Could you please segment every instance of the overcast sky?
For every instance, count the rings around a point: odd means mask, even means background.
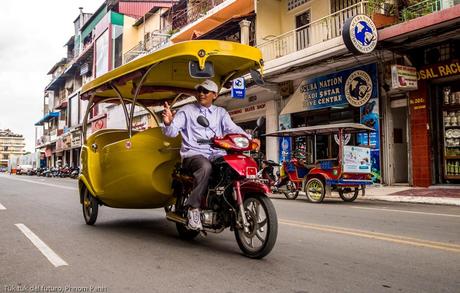
[[[73,33],[73,22],[79,15],[79,7],[83,7],[84,13],[93,13],[105,1],[101,0],[24,0],[20,1],[2,1],[2,15],[0,19],[0,129],[10,128],[13,132],[23,135],[26,139],[26,151],[35,152],[35,123],[43,117],[42,109],[44,89],[51,79],[47,74],[54,64],[67,55],[64,46]]]

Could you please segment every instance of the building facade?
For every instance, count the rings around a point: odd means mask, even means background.
[[[25,148],[25,139],[22,135],[13,133],[10,129],[0,130],[0,171],[6,171],[10,166],[9,165],[10,159],[14,157],[18,157],[26,153]]]
[[[385,184],[407,184],[417,186],[427,186],[435,184],[458,184],[460,173],[460,155],[457,151],[457,127],[460,123],[457,106],[458,50],[458,21],[460,17],[458,1],[448,0],[411,1],[409,6],[405,1],[375,1],[345,0],[316,1],[276,0],[253,1],[249,0],[231,0],[123,1],[104,1],[98,10],[92,14],[81,13],[75,21],[75,33],[67,44],[69,53],[66,60],[58,62],[50,73],[54,78],[45,91],[45,108],[43,120],[44,134],[38,146],[54,165],[57,160],[78,164],[79,149],[81,145],[81,122],[87,105],[78,98],[81,85],[120,65],[174,43],[200,39],[217,39],[239,42],[258,47],[263,52],[265,86],[256,85],[250,78],[246,79],[246,98],[240,99],[232,98],[229,90],[223,89],[216,103],[226,108],[237,124],[248,130],[253,129],[258,116],[266,116],[266,124],[262,132],[269,132],[284,128],[347,122],[363,123],[376,129],[370,140],[373,147],[372,162],[375,181]],[[318,159],[337,157],[337,146],[332,136],[319,136],[312,139],[307,138],[286,142],[274,137],[263,139],[263,148],[266,158],[278,161],[289,159],[295,149],[303,150],[311,164]],[[371,51],[356,55],[345,43],[343,28],[346,21],[358,15],[367,15],[378,30],[377,46]],[[88,134],[106,127],[124,128],[122,111],[116,106],[99,105],[89,112]],[[144,111],[136,111],[135,128],[140,130],[157,126]],[[353,102],[350,86],[357,92],[364,87],[368,94],[364,104]],[[394,79],[403,81],[416,75],[416,85],[394,84]],[[365,88],[361,80],[367,81]]]

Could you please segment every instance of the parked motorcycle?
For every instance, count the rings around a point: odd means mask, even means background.
[[[208,144],[215,148],[225,149],[228,154],[213,161],[213,172],[210,179],[208,192],[203,201],[201,215],[204,232],[219,233],[228,228],[234,232],[237,243],[245,255],[251,258],[262,258],[272,250],[276,241],[278,224],[275,208],[267,195],[270,191],[268,186],[257,178],[257,163],[250,157],[242,153],[253,149],[257,146],[242,134],[228,134],[223,137],[215,137],[209,140],[200,140],[199,143]],[[187,229],[187,212],[186,201],[193,187],[193,176],[179,166],[175,171],[173,177],[173,188],[176,199],[175,205],[167,208],[167,218],[175,222],[179,236],[185,239],[194,239],[200,232]],[[209,122],[204,116],[198,116],[198,123],[204,127],[209,127]],[[262,124],[263,119],[259,119],[258,125]]]
[[[283,160],[280,170],[280,175],[277,182],[276,181],[275,186],[278,190],[278,191],[283,193],[287,199],[293,200],[297,198],[302,187],[303,178],[308,174],[309,169],[304,165],[302,161],[296,158],[292,158],[289,162]]]
[[[74,167],[69,176],[69,177],[73,179],[77,179],[79,175],[80,171],[80,170],[77,166],[75,169]]]
[[[267,180],[267,183],[273,193],[275,193],[279,192],[278,189],[277,184],[279,176],[279,172],[275,172],[275,167],[280,167],[280,164],[277,163],[272,160],[263,160],[261,165],[261,169],[259,172],[259,176],[263,179]]]

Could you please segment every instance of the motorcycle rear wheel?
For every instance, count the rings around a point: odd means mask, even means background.
[[[235,237],[239,247],[246,256],[250,258],[258,259],[262,258],[271,252],[276,242],[278,225],[277,217],[275,209],[271,201],[264,195],[254,194],[245,198],[243,205],[249,225],[249,231],[245,233],[244,229],[235,229]]]
[[[295,200],[298,196],[299,195],[299,191],[297,190],[295,185],[292,181],[288,181],[286,184],[286,189],[288,190],[283,190],[283,193],[287,199],[291,200]]]
[[[180,238],[187,241],[192,240],[201,232],[195,230],[191,230],[186,227],[186,225],[180,223],[176,223],[176,228]]]
[[[187,212],[185,206],[185,202],[186,196],[184,196],[184,190],[181,188],[179,188],[174,190],[174,191],[176,195],[176,202],[173,206],[165,207],[165,212],[173,211],[172,210],[172,208],[174,208],[174,212],[179,215],[185,218],[187,218]],[[191,230],[186,227],[188,226],[180,223],[176,223],[176,229],[181,239],[189,241],[194,239],[200,232],[195,230]]]

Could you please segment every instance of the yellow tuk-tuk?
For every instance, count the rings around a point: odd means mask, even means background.
[[[165,208],[168,219],[177,222],[179,234],[184,238],[192,238],[197,235],[197,231],[186,231],[183,215],[173,211],[177,196],[173,191],[173,175],[178,173],[177,166],[180,161],[179,150],[181,142],[180,137],[170,138],[163,135],[160,126],[161,120],[158,114],[165,100],[173,107],[183,100],[192,97],[195,93],[195,86],[205,79],[211,79],[221,87],[231,84],[232,79],[249,74],[255,82],[261,82],[262,58],[260,50],[249,46],[233,42],[209,40],[201,40],[175,44],[130,62],[103,75],[84,85],[81,92],[81,99],[89,101],[83,121],[83,143],[81,155],[81,173],[79,177],[79,189],[84,218],[87,224],[91,225],[95,223],[100,205],[116,208]],[[257,238],[257,223],[251,223],[249,212],[241,217],[235,209],[237,221],[241,232],[238,237]],[[262,243],[262,248],[256,249],[249,245],[246,251],[250,257],[259,258],[267,254],[273,246],[276,233],[276,226],[270,239]],[[134,129],[137,113],[148,113],[152,118],[151,127],[141,131]],[[116,117],[110,114],[118,111],[125,119],[123,126],[114,128]],[[101,118],[104,122],[97,124],[108,127],[91,132],[88,125],[96,125]],[[268,220],[269,224],[276,221],[276,217]],[[111,112],[105,112],[104,108],[111,108]],[[254,221],[256,217],[252,211],[251,217]],[[271,206],[270,215],[274,214],[274,210]]]

